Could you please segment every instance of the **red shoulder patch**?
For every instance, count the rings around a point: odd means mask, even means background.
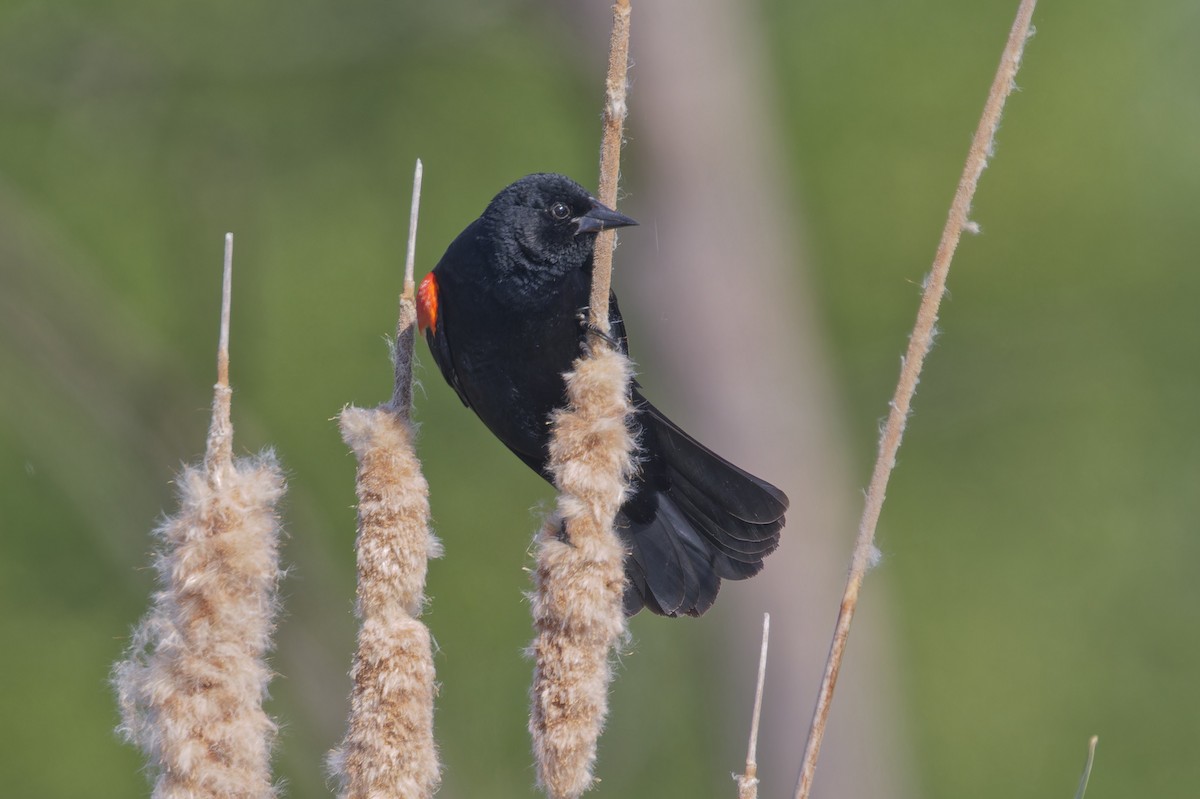
[[[435,275],[431,272],[425,276],[420,285],[417,294],[417,323],[418,331],[423,334],[427,329],[436,333],[439,301],[437,280]]]

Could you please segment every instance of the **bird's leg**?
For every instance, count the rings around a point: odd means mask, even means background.
[[[590,321],[589,308],[585,307],[578,312],[576,317],[584,331],[591,336],[601,339],[606,342],[614,349],[619,350],[621,345],[608,333],[602,330],[596,325]],[[586,336],[583,343],[586,345],[591,342]]]

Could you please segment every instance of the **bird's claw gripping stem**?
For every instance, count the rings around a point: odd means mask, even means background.
[[[600,339],[604,341],[615,350],[619,350],[620,346],[616,339],[597,325],[590,321],[589,308],[583,308],[576,316],[584,330],[590,336],[585,339],[585,346],[590,346],[591,342],[596,338]]]

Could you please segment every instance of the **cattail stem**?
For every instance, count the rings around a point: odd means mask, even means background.
[[[154,781],[154,799],[267,799],[276,795],[268,762],[276,726],[261,708],[272,673],[266,664],[277,606],[279,524],[276,507],[284,491],[283,475],[270,451],[254,459],[231,459],[230,392],[228,384],[228,329],[231,285],[231,237],[227,235],[217,384],[214,390],[213,414],[203,466],[187,466],[177,481],[181,508],[155,531],[162,543],[154,559],[160,586],[151,607],[135,631],[126,659],[114,665],[113,677],[122,715],[121,734],[145,752]]]
[[[592,785],[597,744],[608,712],[607,693],[611,675],[610,654],[627,633],[623,605],[625,582],[623,545],[614,528],[615,516],[626,497],[633,468],[634,439],[630,432],[632,363],[599,335],[593,338],[587,355],[577,360],[565,378],[568,407],[554,414],[548,468],[559,491],[558,515],[548,521],[537,538],[537,565],[531,602],[536,636],[529,650],[535,662],[531,698],[530,730],[540,785],[551,799],[575,799]],[[615,208],[623,123],[626,113],[626,83],[630,14],[630,0],[616,0],[606,90],[600,186],[600,201]],[[593,328],[607,335],[613,237],[611,231],[601,232],[596,241],[589,316]]]
[[[415,163],[412,197],[410,207],[409,231],[407,240],[404,278],[402,298],[411,301],[415,299],[415,253],[423,169],[422,161],[418,158]]]
[[[217,381],[215,385],[210,427],[206,450],[205,467],[214,485],[219,485],[223,475],[230,467],[232,460],[231,390],[229,383],[229,339],[232,285],[232,265],[233,233],[225,233],[222,295],[217,362]]]
[[[613,20],[603,116],[603,129],[600,166],[599,200],[610,208],[616,209],[624,122],[627,115],[627,78],[631,9],[629,0],[618,0],[613,7]],[[590,323],[605,334],[609,331],[608,311],[613,254],[616,241],[616,230],[606,230],[599,233],[596,240],[592,283],[590,298]]]
[[[416,334],[416,314],[414,280],[416,239],[423,171],[422,160],[417,159],[414,171],[413,187],[410,212],[409,236],[407,241],[403,291],[400,298],[394,356],[395,360],[394,388],[390,408],[407,422],[411,419],[413,375],[413,362]]]
[[[229,386],[229,337],[231,308],[233,236],[232,232],[228,232],[225,236],[222,289],[222,297],[218,351],[218,377],[217,384],[223,386]]]
[[[1098,743],[1098,736],[1094,735],[1089,739],[1088,747],[1088,751],[1085,763],[1077,789],[1075,799],[1084,799],[1092,770],[1094,762],[1096,748]]]
[[[881,512],[889,477],[893,469],[924,360],[932,344],[939,307],[944,294],[951,261],[964,229],[969,226],[969,210],[981,174],[993,149],[995,136],[1005,101],[1012,89],[1030,27],[1036,0],[1022,0],[993,82],[969,152],[925,288],[882,436],[860,523],[847,584],[842,600],[815,708],[795,793],[796,799],[807,799],[812,789],[813,778],[835,687],[864,576],[873,559],[875,532]]]
[[[768,652],[770,621],[770,614],[764,612],[762,638],[755,694],[745,770],[741,776],[735,775],[735,780],[738,785],[738,799],[757,799],[757,789],[759,781],[757,777],[757,745],[765,680],[766,665]]]
[[[339,781],[341,799],[429,799],[440,784],[440,768],[433,736],[433,710],[436,688],[430,631],[418,618],[425,602],[424,589],[428,559],[441,555],[440,544],[430,529],[428,487],[415,452],[415,429],[411,422],[412,371],[415,313],[411,288],[422,164],[418,159],[415,173],[404,291],[401,299],[395,351],[395,384],[391,401],[374,409],[344,408],[339,419],[342,435],[357,457],[358,533],[356,543],[358,582],[356,613],[362,621],[351,672],[353,682],[348,729],[341,746],[329,755],[330,770]]]

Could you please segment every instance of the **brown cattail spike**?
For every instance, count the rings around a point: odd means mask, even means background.
[[[412,366],[416,314],[412,296],[412,276],[422,168],[418,159],[415,173],[404,294],[401,299],[395,350],[395,381],[392,401],[375,409],[345,408],[340,415],[340,432],[357,457],[358,534],[356,544],[358,579],[357,614],[362,621],[351,671],[353,684],[347,733],[340,747],[330,754],[328,766],[340,785],[341,799],[429,799],[440,784],[440,768],[433,736],[433,712],[436,689],[430,632],[418,618],[425,602],[424,589],[428,559],[441,555],[440,544],[430,530],[428,488],[415,452],[415,429],[411,422]]]
[[[126,659],[115,665],[112,678],[122,714],[121,734],[144,751],[154,780],[154,799],[268,799],[277,795],[268,764],[276,726],[261,708],[272,673],[264,658],[271,648],[277,604],[279,525],[276,507],[285,490],[283,474],[271,451],[254,458],[231,459],[230,390],[228,384],[228,338],[231,238],[227,236],[218,382],[214,390],[213,415],[203,467],[187,466],[177,481],[181,508],[155,531],[161,543],[154,559],[160,587],[149,610],[136,629]]]
[[[429,529],[428,488],[413,448],[411,424],[387,407],[368,409],[346,407],[339,418],[342,435],[359,460],[356,487],[358,498],[358,616],[362,621],[351,673],[353,683],[348,731],[341,747],[330,755],[330,766],[341,785],[339,796],[345,799],[421,799],[432,796],[440,781],[440,770],[433,738],[433,704],[436,691],[431,638],[427,627],[416,618],[423,607],[427,560],[440,554],[440,545]]]
[[[625,584],[624,549],[611,524],[626,495],[628,477],[633,468],[633,440],[625,421],[632,410],[628,393],[632,369],[626,356],[602,347],[576,363],[574,371],[566,375],[569,408],[555,415],[549,467],[560,490],[557,516],[548,521],[539,534],[532,611],[537,634],[530,651],[535,661],[530,725],[539,783],[552,799],[579,797],[592,784],[597,742],[607,716],[607,693],[611,675],[610,653],[626,634],[622,600]]]
[[[530,723],[539,784],[552,799],[575,799],[592,785],[597,743],[607,715],[607,692],[611,677],[610,653],[627,633],[622,601],[625,584],[623,546],[613,527],[615,516],[625,498],[633,468],[634,441],[629,429],[632,364],[624,354],[614,351],[606,339],[609,328],[608,312],[615,233],[603,230],[596,239],[590,300],[590,324],[600,335],[591,336],[589,351],[565,377],[568,407],[554,415],[549,468],[559,492],[558,517],[548,521],[537,538],[538,550],[532,608],[536,636],[530,650],[535,662]],[[626,92],[631,7],[629,0],[618,0],[613,7],[613,23],[607,79],[601,156],[600,201],[615,210],[624,119],[627,113]]]

